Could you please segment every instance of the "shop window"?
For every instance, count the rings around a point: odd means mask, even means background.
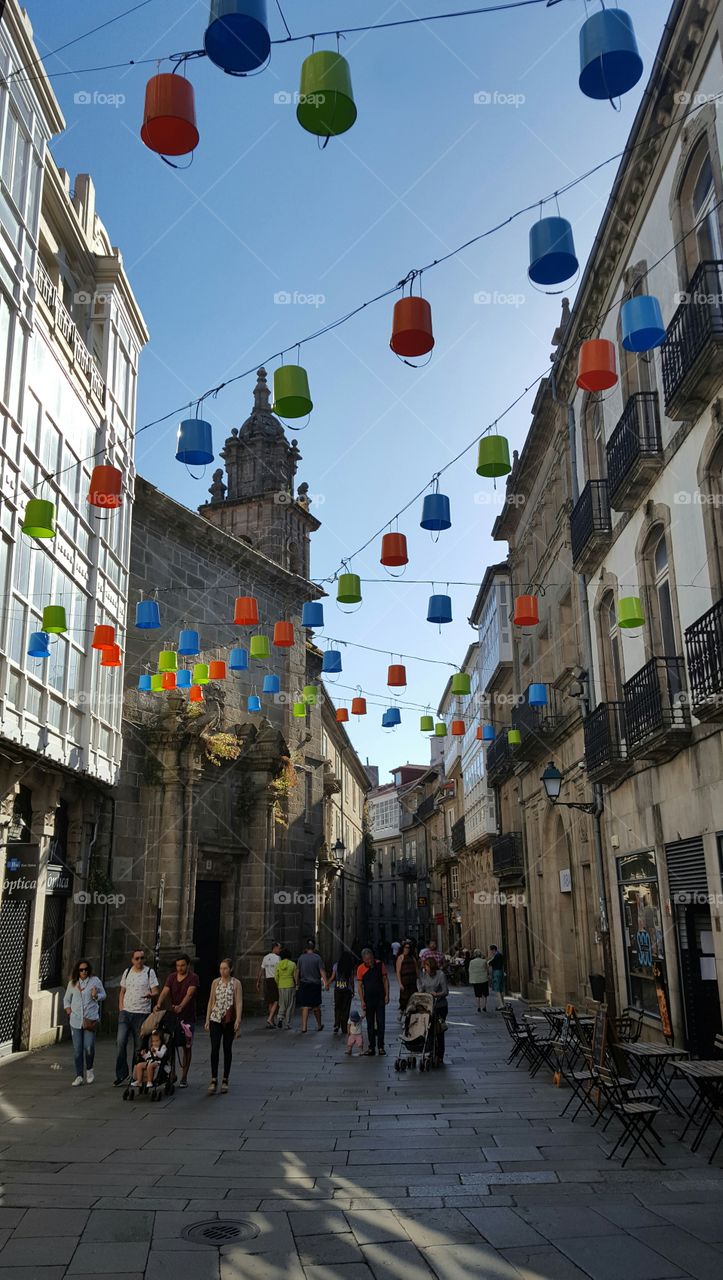
[[[63,943],[65,931],[66,897],[49,895],[45,899],[45,903],[39,972],[40,988],[44,990],[61,986],[63,981],[62,966]]]
[[[661,903],[654,851],[645,851],[619,858],[617,864],[629,1002],[631,1006],[658,1017],[659,1013],[657,986],[666,982]]]

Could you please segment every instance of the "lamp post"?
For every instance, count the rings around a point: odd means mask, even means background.
[[[563,781],[563,775],[551,760],[540,778],[549,801],[554,806],[571,808],[591,815],[595,823],[596,864],[598,883],[600,930],[600,938],[602,946],[605,983],[605,995],[610,1017],[616,1018],[616,999],[609,920],[602,853],[602,816],[604,807],[601,788],[595,785],[593,801],[587,802],[565,802],[560,800]]]
[[[342,947],[346,947],[345,934],[345,885],[344,856],[346,852],[346,847],[342,838],[337,838],[332,850],[337,864],[337,873],[340,877],[341,885],[340,937]]]

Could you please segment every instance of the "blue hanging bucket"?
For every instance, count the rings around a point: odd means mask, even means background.
[[[557,215],[540,219],[531,226],[529,236],[530,255],[529,278],[533,283],[543,286],[561,284],[571,279],[577,271],[579,266],[575,251],[572,228],[570,222]]]
[[[394,727],[394,722],[390,720],[390,710],[386,710],[383,714],[381,723],[383,728],[389,728]]]
[[[212,429],[210,423],[199,418],[192,418],[181,421],[178,428],[175,459],[186,465],[204,465],[212,462],[214,458],[212,438]]]
[[[639,353],[645,352],[662,344],[666,336],[660,304],[656,296],[640,295],[628,299],[621,307],[622,346],[629,351]]]
[[[443,594],[435,594],[430,597],[428,607],[427,621],[433,623],[441,624],[450,623],[452,620],[452,613],[451,600],[450,596]]]
[[[148,674],[143,674],[139,677],[138,686],[138,690],[146,692],[150,692],[152,687],[151,682],[151,674],[147,673]]]
[[[249,660],[248,651],[240,646],[230,649],[228,665],[230,670],[235,671],[244,671],[249,669]]]
[[[322,667],[322,674],[336,674],[342,672],[342,659],[340,651],[332,650],[328,650],[323,654]]]
[[[423,503],[423,510],[420,525],[423,529],[431,531],[442,531],[451,527],[450,506],[449,498],[445,495],[440,493],[430,493],[425,496]]]
[[[495,737],[495,730],[493,724],[488,723],[483,726],[483,741],[488,742],[494,741]]]
[[[177,671],[176,676],[176,688],[190,688],[192,684],[192,674],[191,670],[182,668]]]
[[[529,686],[528,695],[528,702],[530,706],[537,707],[546,706],[548,701],[546,685],[541,683],[533,683]]]
[[[27,655],[29,658],[42,659],[46,659],[50,657],[50,636],[42,631],[31,633],[29,639]]]
[[[386,711],[387,725],[392,727],[401,724],[401,714],[399,708],[395,707],[391,707]]]
[[[580,64],[579,87],[586,96],[600,100],[617,98],[632,89],[642,76],[643,62],[639,53],[632,22],[628,14],[618,9],[605,9],[590,16],[583,24],[580,31]]]
[[[262,693],[267,694],[276,694],[280,692],[280,679],[278,675],[271,673],[264,676],[262,689]]]
[[[304,602],[302,609],[302,616],[301,623],[302,627],[311,628],[318,628],[323,627],[324,623],[323,605],[320,601]]]
[[[183,629],[180,631],[177,652],[179,656],[196,656],[200,654],[200,640],[198,631],[191,629]]]
[[[250,712],[261,712],[261,705],[260,698],[256,695],[249,695],[247,699],[247,710]]]
[[[135,627],[141,629],[157,629],[161,627],[160,610],[159,605],[156,600],[145,599],[138,602],[136,608],[136,612]]]
[[[204,37],[204,47],[209,60],[229,74],[244,74],[255,70],[266,62],[270,53],[270,40],[266,7],[266,0],[211,0],[209,22]]]

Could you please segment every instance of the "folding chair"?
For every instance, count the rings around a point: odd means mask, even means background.
[[[643,1022],[643,1012],[627,1006],[616,1020],[615,1025],[618,1040],[630,1043],[637,1043],[641,1034]]]
[[[519,1026],[513,1009],[509,1005],[505,1005],[500,1011],[513,1043],[511,1052],[507,1060],[508,1064],[514,1063],[517,1067],[521,1061],[526,1060],[529,1066],[534,1060],[535,1056],[531,1045],[529,1032]]]
[[[632,1071],[623,1045],[612,1043],[607,1046],[606,1056],[608,1068],[615,1077],[616,1082],[627,1101],[632,1102],[636,1101],[660,1104],[660,1095],[655,1089],[648,1087],[639,1087],[638,1078]],[[605,1105],[598,1108],[598,1114],[594,1120],[593,1127],[597,1125],[608,1105],[608,1098],[604,1095]],[[604,1133],[615,1114],[611,1112],[602,1128]]]
[[[653,1137],[660,1146],[663,1142],[655,1130],[653,1122],[660,1110],[660,1105],[651,1102],[628,1100],[614,1072],[607,1068],[592,1066],[596,1086],[600,1089],[612,1111],[622,1124],[622,1132],[615,1145],[607,1156],[608,1161],[614,1156],[620,1146],[629,1141],[630,1146],[622,1162],[623,1168],[637,1146],[646,1157],[652,1154],[663,1167],[664,1162],[648,1138]]]
[[[565,1115],[571,1104],[577,1099],[578,1105],[571,1119],[572,1123],[583,1108],[592,1116],[593,1112],[590,1102],[589,1094],[593,1078],[589,1065],[584,1069],[578,1069],[576,1065],[581,1053],[581,1047],[579,1041],[575,1035],[572,1023],[568,1022],[562,1034],[554,1043],[555,1066],[561,1078],[572,1091],[560,1117]]]

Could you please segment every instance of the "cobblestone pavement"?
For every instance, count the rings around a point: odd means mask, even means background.
[[[554,1088],[546,1071],[530,1082],[527,1072],[506,1067],[508,1043],[500,1018],[476,1014],[469,989],[452,990],[447,1067],[432,1073],[394,1073],[395,1019],[386,1058],[349,1060],[331,1030],[331,996],[325,996],[326,1027],[320,1034],[265,1030],[261,1021],[245,1024],[238,1042],[229,1095],[207,1098],[206,1037],[198,1034],[190,1089],[160,1103],[125,1104],[112,1082],[114,1050],[111,1042],[99,1043],[95,1085],[71,1090],[71,1049],[67,1044],[7,1061],[0,1068],[0,1173],[0,1280],[111,1276],[119,1280],[334,1280],[416,1280],[417,1276],[453,1280],[478,1274],[496,1280],[576,1280],[666,1280],[683,1276],[717,1280],[723,1275],[723,1171],[674,1140],[680,1121],[663,1124],[665,1169],[632,1158],[625,1169],[605,1158],[611,1144],[581,1116],[575,1124],[558,1117],[567,1096]],[[195,1224],[219,1219],[249,1227],[249,1237],[217,1248],[187,1240],[183,1232]]]

